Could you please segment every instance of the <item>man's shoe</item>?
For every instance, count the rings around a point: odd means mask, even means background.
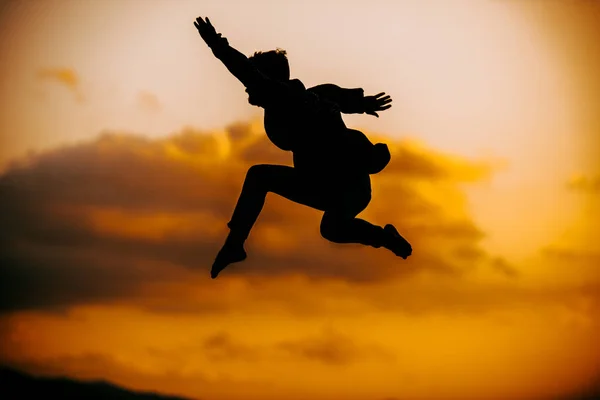
[[[383,246],[388,249],[392,251],[395,255],[401,257],[405,259],[412,254],[412,248],[410,244],[406,239],[402,237],[393,225],[389,224],[383,228],[385,233],[387,237],[385,241]]]
[[[218,274],[230,264],[242,261],[246,259],[247,255],[243,247],[244,246],[232,246],[226,244],[219,252],[212,266],[211,273],[211,278],[214,279],[218,276]]]

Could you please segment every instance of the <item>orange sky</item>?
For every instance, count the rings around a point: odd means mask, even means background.
[[[593,1],[313,2],[176,2],[115,2],[48,1],[2,3],[0,87],[0,237],[0,362],[38,373],[109,379],[124,386],[206,399],[479,399],[548,399],[583,391],[600,380],[600,349],[595,342],[600,325],[600,254],[596,240],[600,211],[598,149],[600,89],[600,7]],[[362,115],[345,117],[348,125],[364,129],[372,139],[388,142],[394,156],[387,170],[373,177],[374,199],[362,216],[378,224],[394,223],[413,244],[414,255],[405,262],[382,250],[330,244],[318,235],[319,213],[271,196],[248,242],[248,260],[225,271],[216,281],[207,276],[248,166],[258,162],[290,163],[289,155],[276,150],[264,137],[259,110],[248,105],[243,90],[200,40],[191,23],[197,15],[205,15],[242,52],[281,47],[288,50],[293,74],[309,85],[328,82],[392,95],[395,105],[378,119]]]

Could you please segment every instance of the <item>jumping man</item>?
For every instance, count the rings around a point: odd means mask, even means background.
[[[285,51],[279,49],[266,52],[256,52],[250,59],[229,45],[227,39],[218,34],[208,18],[198,17],[194,23],[200,35],[215,55],[246,88],[249,104],[265,109],[265,130],[270,140],[280,149],[292,152],[294,167],[264,164],[251,166],[248,171],[238,200],[228,225],[230,233],[212,265],[211,275],[213,279],[230,264],[242,261],[247,257],[244,244],[264,205],[267,193],[272,192],[292,201],[323,212],[320,228],[321,236],[334,243],[359,243],[377,248],[384,247],[405,260],[412,252],[411,246],[390,223],[381,227],[355,217],[367,207],[371,199],[370,175],[380,172],[390,162],[390,154],[386,145],[380,143],[373,145],[362,132],[347,128],[342,118],[342,113],[364,113],[377,116],[377,111],[383,111],[391,107],[391,99],[383,93],[365,97],[362,89],[344,89],[332,84],[326,84],[307,89],[299,79],[290,79],[289,66]]]

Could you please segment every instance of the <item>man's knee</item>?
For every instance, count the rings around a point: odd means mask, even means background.
[[[323,238],[332,242],[339,242],[344,229],[345,224],[343,219],[332,216],[325,214],[321,220],[320,229],[320,233]]]
[[[269,165],[259,164],[258,165],[254,165],[249,168],[246,175],[245,183],[254,186],[264,186],[268,177],[269,173]]]
[[[261,164],[256,164],[258,165],[253,165],[248,169],[247,174],[247,178],[252,179],[260,178],[260,177],[266,173],[266,169],[267,165]]]
[[[289,189],[290,185],[293,185],[297,183],[294,175],[289,167],[279,165],[265,164],[258,164],[250,167],[247,172],[244,185],[245,186],[261,192],[280,192],[286,188]]]

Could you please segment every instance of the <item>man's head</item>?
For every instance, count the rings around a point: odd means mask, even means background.
[[[277,48],[278,49],[265,52],[257,51],[249,59],[257,68],[262,73],[272,79],[280,81],[287,81],[290,77],[290,70],[288,61],[285,50]]]
[[[277,48],[278,49],[265,52],[257,51],[249,59],[254,66],[262,73],[271,79],[284,82],[289,80],[290,74],[289,65],[285,50]],[[249,94],[248,101],[251,105],[257,106],[261,104],[261,93],[254,91],[250,92],[247,88],[246,92]]]

